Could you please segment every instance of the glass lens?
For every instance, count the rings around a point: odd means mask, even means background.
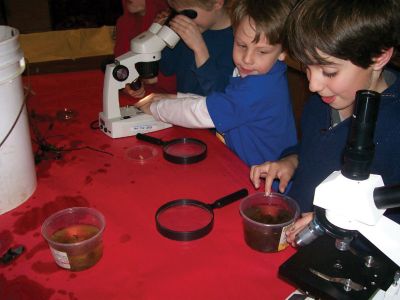
[[[195,231],[207,226],[211,222],[213,217],[212,212],[203,207],[192,204],[183,204],[169,207],[159,212],[157,216],[157,220],[160,225],[165,228],[177,232],[188,232]]]

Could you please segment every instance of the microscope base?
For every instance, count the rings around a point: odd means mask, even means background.
[[[368,249],[368,253],[363,251],[364,255],[360,256],[361,250],[357,256],[349,251],[340,251],[336,249],[334,239],[327,235],[323,235],[310,244],[302,247],[279,268],[279,275],[285,279],[292,283],[305,293],[317,299],[339,299],[343,300],[358,299],[374,299],[374,294],[380,290],[387,291],[393,282],[394,276],[398,268],[396,265],[379,250],[370,243],[368,248],[373,247],[375,249]],[[358,291],[353,290],[345,292],[343,284],[327,281],[313,274],[310,270],[310,268],[333,277],[349,278],[353,281],[363,285],[365,289]],[[375,258],[376,265],[371,267],[366,267],[364,257],[371,255]]]
[[[126,107],[121,107],[121,116],[114,118],[106,119],[104,112],[99,112],[99,127],[101,131],[112,138],[118,138],[132,136],[136,135],[138,133],[145,133],[157,131],[171,127],[173,125],[156,120],[150,115],[144,114],[131,105]]]

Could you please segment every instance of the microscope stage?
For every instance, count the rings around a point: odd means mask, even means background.
[[[312,243],[298,249],[297,253],[280,266],[279,275],[292,283],[305,293],[318,299],[330,299],[353,300],[370,299],[379,289],[386,291],[393,282],[394,275],[398,267],[388,258],[376,248],[371,248],[362,255],[363,251],[356,255],[349,251],[340,251],[336,249],[334,239],[327,235],[323,235]],[[312,273],[311,269],[316,270],[321,273],[334,277],[349,278],[365,287],[362,291],[353,290],[345,291],[343,284],[330,282],[319,277]],[[372,254],[375,259],[375,265],[367,268],[364,257]]]

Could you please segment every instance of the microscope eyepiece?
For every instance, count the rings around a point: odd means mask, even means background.
[[[364,180],[369,178],[370,168],[374,155],[374,144],[373,139],[380,101],[380,94],[374,91],[366,90],[359,90],[356,94],[355,108],[352,116],[350,132],[348,137],[347,144],[344,151],[343,162],[341,172],[346,177],[353,180]]]
[[[374,202],[377,208],[382,209],[388,209],[393,208],[400,207],[400,184],[396,185],[386,186],[375,188],[373,194]]]
[[[180,15],[184,15],[187,17],[191,19],[195,19],[197,17],[197,13],[195,10],[191,9],[187,9],[180,11],[174,10],[176,9],[171,9],[171,12],[164,23],[164,25],[169,26],[169,22],[177,15],[182,14]]]

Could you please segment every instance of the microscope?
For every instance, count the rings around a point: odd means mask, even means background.
[[[370,167],[373,159],[375,146],[373,140],[380,99],[380,94],[372,91],[362,90],[356,93],[355,111],[352,116],[350,132],[344,152],[341,171],[335,171],[330,175],[316,188],[313,202],[315,209],[314,217],[308,226],[296,236],[295,243],[301,248],[279,268],[280,276],[291,282],[312,299],[385,299],[389,300],[400,299],[400,225],[383,215],[386,209],[400,207],[400,185],[392,186],[385,186],[380,175],[370,174]]]
[[[173,126],[167,123],[156,121],[153,117],[142,112],[134,106],[130,106],[120,107],[119,100],[119,90],[125,87],[128,82],[133,90],[139,90],[141,85],[140,78],[146,79],[154,77],[158,75],[158,62],[161,58],[161,52],[165,47],[174,48],[180,38],[173,30],[168,27],[169,21],[177,14],[183,14],[193,19],[198,15],[194,10],[186,10],[177,13],[174,9],[163,24],[153,23],[148,30],[131,40],[130,51],[116,58],[114,62],[106,66],[103,93],[103,111],[99,113],[99,127],[104,133],[113,138],[117,138],[161,130]]]

